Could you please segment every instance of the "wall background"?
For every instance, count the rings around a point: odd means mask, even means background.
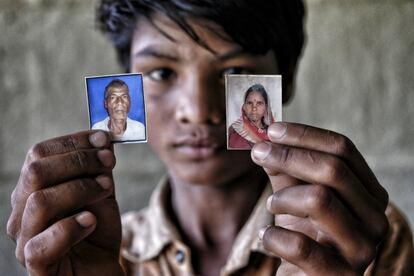
[[[414,126],[412,120],[414,116],[414,32],[411,25],[414,14],[414,2],[409,0],[347,0],[308,0],[308,43],[300,66],[295,99],[284,111],[284,120],[306,123],[334,130],[346,134],[354,141],[366,158],[381,182],[388,189],[391,198],[406,214],[412,226],[414,222]],[[25,275],[14,257],[14,244],[5,236],[6,223],[10,210],[10,195],[16,181],[27,150],[34,143],[48,138],[86,129],[88,125],[84,81],[84,76],[117,73],[122,73],[115,60],[113,49],[95,29],[93,12],[96,1],[66,0],[0,0],[0,111],[0,189],[0,271],[5,275]],[[163,167],[146,145],[118,145],[116,149],[118,163],[115,172],[118,199],[122,210],[142,207],[148,201],[148,195],[163,172]]]

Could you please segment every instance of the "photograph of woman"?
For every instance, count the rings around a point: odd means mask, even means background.
[[[271,101],[265,87],[260,83],[253,83],[244,93],[243,102],[240,109],[239,107],[239,117],[235,120],[228,120],[232,122],[228,128],[228,149],[251,149],[255,143],[268,140],[267,132],[267,128],[278,119],[281,120],[281,116],[277,116],[272,112]],[[233,98],[230,91],[228,99],[230,102]],[[238,92],[238,98],[241,92]]]

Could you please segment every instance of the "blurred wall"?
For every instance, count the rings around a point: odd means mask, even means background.
[[[414,32],[412,26],[414,15],[414,2],[409,0],[347,0],[308,0],[308,42],[298,73],[296,98],[284,109],[284,120],[310,124],[344,133],[352,139],[367,159],[381,182],[389,191],[392,199],[407,215],[412,225],[414,221],[414,127],[411,119],[414,115]],[[85,76],[123,72],[116,63],[112,47],[95,28],[93,11],[96,1],[66,0],[0,0],[0,111],[0,212],[0,268],[3,275],[23,275],[14,257],[14,244],[5,235],[6,223],[10,208],[10,195],[15,184],[27,150],[32,144],[48,138],[86,129],[88,125],[84,80]],[[117,165],[115,172],[118,198],[123,211],[144,206],[148,199],[148,195],[159,177],[163,174],[163,167],[146,145],[116,145]]]

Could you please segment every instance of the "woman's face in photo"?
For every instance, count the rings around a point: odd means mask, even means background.
[[[266,107],[267,107],[264,99],[260,92],[256,91],[252,91],[254,92],[249,93],[248,97],[247,97],[245,102],[243,105],[243,109],[246,115],[250,121],[256,124],[256,125],[261,123],[261,121],[264,116],[266,112]]]

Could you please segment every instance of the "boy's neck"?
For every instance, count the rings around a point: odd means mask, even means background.
[[[236,237],[239,232],[251,214],[267,182],[267,178],[264,172],[256,166],[252,170],[224,185],[198,185],[185,183],[176,178],[172,177],[171,182],[171,202],[172,216],[187,245],[191,248],[193,261],[193,267],[198,267],[202,270],[205,266],[220,268],[224,266]],[[215,255],[215,259],[210,257]],[[196,271],[199,273],[203,271]]]

